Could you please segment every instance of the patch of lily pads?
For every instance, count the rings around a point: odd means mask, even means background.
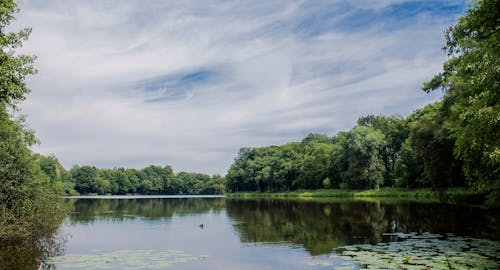
[[[95,252],[87,254],[70,254],[62,256],[53,257],[48,260],[48,266],[54,266],[58,269],[73,269],[77,270],[84,269],[89,270],[112,269],[134,270],[139,269],[164,269],[175,265],[175,264],[198,260],[205,257],[198,257],[176,250],[157,251],[149,250],[116,250],[118,251],[106,252]]]
[[[344,246],[336,248],[334,254],[330,256],[329,261],[341,259],[343,262],[332,267],[336,270],[367,269],[400,269],[415,270],[438,269],[500,269],[500,242],[490,240],[482,239],[460,237],[450,234],[444,235],[425,233],[412,233],[408,234],[399,233],[385,235],[396,241],[384,243],[379,243],[375,245],[365,244]]]

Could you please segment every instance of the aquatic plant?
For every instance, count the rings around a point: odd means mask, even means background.
[[[374,244],[374,245],[369,244],[349,245],[336,248],[331,256],[326,261],[332,261],[341,259],[342,263],[332,267],[336,270],[357,269],[413,269],[417,270],[434,269],[500,269],[500,243],[491,240],[461,237],[450,234],[444,235],[425,233],[410,233],[408,234],[398,233],[388,235],[396,238],[398,241]],[[327,265],[319,262],[314,265]]]
[[[51,269],[50,266],[55,266],[59,269],[73,269],[77,270],[82,269],[90,269],[94,270],[105,269],[124,269],[128,270],[145,269],[164,269],[179,263],[183,263],[196,260],[204,257],[197,257],[180,251],[174,250],[157,251],[149,250],[116,250],[118,251],[106,252],[100,252],[96,251],[88,254],[70,254],[62,256],[53,257],[49,259],[45,269]]]

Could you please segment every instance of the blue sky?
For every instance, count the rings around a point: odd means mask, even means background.
[[[139,168],[151,164],[172,165],[176,171],[194,171],[224,174],[240,147],[279,144],[300,139],[310,132],[332,135],[351,128],[359,116],[369,114],[407,114],[428,103],[439,100],[440,93],[425,94],[419,90],[422,83],[440,70],[445,57],[443,51],[443,32],[467,8],[467,2],[447,0],[423,1],[388,0],[374,1],[365,0],[349,1],[146,1],[132,0],[114,1],[91,0],[81,1],[50,0],[46,1],[25,0],[20,3],[21,10],[11,28],[31,26],[34,31],[21,52],[37,55],[38,74],[27,81],[33,91],[21,107],[42,143],[33,150],[46,154],[56,154],[65,166],[91,164],[100,167],[122,166]]]

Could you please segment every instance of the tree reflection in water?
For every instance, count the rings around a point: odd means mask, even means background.
[[[40,265],[45,263],[47,259],[53,256],[58,256],[64,254],[64,250],[66,246],[67,240],[66,236],[59,230],[48,232],[41,232],[32,238],[6,242],[0,242],[0,269],[9,269],[30,270],[39,269]]]
[[[351,244],[376,243],[391,240],[382,234],[390,232],[428,232],[444,234],[449,233],[468,236],[498,240],[500,236],[496,233],[500,227],[494,213],[477,208],[444,204],[390,203],[350,201],[340,202],[323,202],[270,199],[226,199],[227,214],[235,221],[235,229],[239,233],[241,242],[246,243],[254,243],[271,244],[287,242],[304,247],[311,255],[328,254],[335,247]]]
[[[203,213],[210,211],[219,212],[223,210],[224,206],[224,200],[220,198],[180,198],[178,199],[85,199],[71,199],[67,201],[71,205],[72,213],[70,220],[71,223],[91,223],[97,220],[123,221],[138,218],[142,218],[154,220],[165,218],[169,218],[175,215],[191,215]]]

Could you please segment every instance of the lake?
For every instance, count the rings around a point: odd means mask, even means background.
[[[52,257],[43,265],[44,269],[328,269],[390,268],[396,266],[402,269],[470,269],[498,269],[500,248],[499,221],[497,213],[475,207],[444,204],[397,201],[360,201],[333,199],[312,200],[258,199],[238,199],[215,197],[173,197],[72,198],[66,200],[72,213],[62,226],[55,242],[59,246],[52,251]]]

